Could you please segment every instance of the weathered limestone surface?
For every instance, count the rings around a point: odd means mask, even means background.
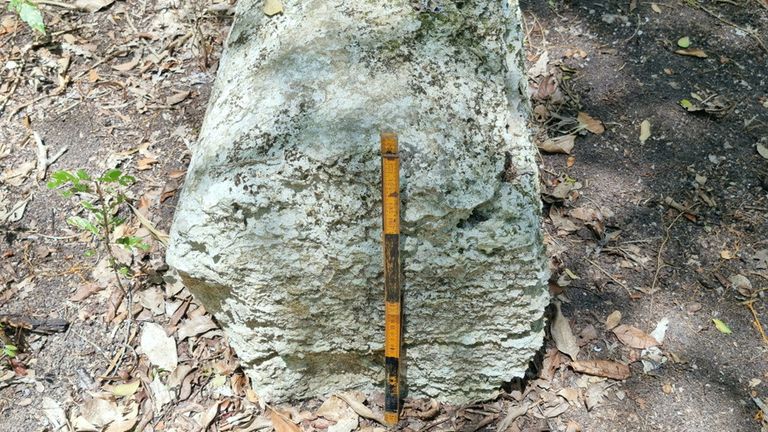
[[[408,387],[411,396],[427,395],[454,402],[488,396],[504,382],[523,374],[532,355],[541,346],[547,297],[545,256],[540,233],[536,167],[525,124],[518,3],[482,0],[428,2],[440,9],[416,11],[411,0],[284,0],[285,13],[269,18],[262,13],[262,1],[241,0],[174,220],[167,262],[179,270],[191,290],[220,321],[253,380],[257,393],[270,400],[303,398],[344,388],[379,386],[383,377],[383,309],[378,131],[387,127],[399,133],[402,151],[403,253]]]

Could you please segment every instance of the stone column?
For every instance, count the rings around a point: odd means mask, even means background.
[[[309,397],[341,389],[380,386],[383,375],[383,309],[379,133],[384,127],[399,133],[401,150],[402,258],[404,267],[406,378],[410,396],[432,396],[451,403],[486,397],[506,381],[522,376],[543,338],[543,310],[548,301],[545,253],[541,238],[537,169],[526,125],[526,99],[518,3],[484,0],[414,2],[403,0],[375,2],[362,0],[284,0],[284,13],[267,17],[261,1],[240,0],[174,221],[167,258],[193,292],[221,323],[261,397],[274,401]]]

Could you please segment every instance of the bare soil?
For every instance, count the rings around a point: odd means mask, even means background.
[[[542,153],[540,161],[546,237],[554,273],[549,287],[580,347],[573,360],[550,337],[526,380],[507,384],[497,399],[458,407],[408,399],[399,431],[767,431],[758,403],[768,403],[768,340],[762,330],[768,321],[768,160],[757,152],[758,143],[768,146],[768,5],[761,0],[658,3],[529,1],[523,2],[535,142],[574,133],[576,143],[570,155]],[[40,335],[7,321],[0,331],[20,347],[20,355],[0,367],[0,431],[75,430],[78,417],[93,419],[93,407],[121,412],[130,423],[125,430],[296,430],[326,430],[346,416],[359,417],[329,397],[276,407],[283,417],[253,398],[221,331],[210,329],[181,340],[178,330],[208,314],[173,280],[164,263],[162,243],[125,207],[126,232],[143,236],[151,250],[121,255],[132,264],[133,304],[114,307],[120,294],[104,264],[99,241],[66,224],[67,217],[83,214],[76,202],[44,187],[54,170],[83,168],[94,174],[116,167],[138,179],[128,192],[133,203],[160,233],[168,231],[193,141],[199,128],[231,17],[227,3],[127,0],[93,13],[42,5],[50,37],[42,39],[8,13],[0,14],[0,105],[7,98],[0,125],[0,316],[68,320],[67,331]],[[154,322],[177,339],[178,363],[188,369],[180,378],[152,367],[142,349],[139,330]],[[620,324],[636,327],[645,337],[665,318],[669,326],[657,350],[636,349],[605,326],[607,316],[621,311]],[[574,371],[575,364],[592,360],[608,360],[629,366],[631,377],[621,381]],[[36,133],[51,155],[68,148],[38,179],[35,167],[12,178],[7,174],[39,159]],[[579,112],[603,123],[604,131],[579,127]],[[380,414],[382,395],[353,395]],[[114,386],[139,381],[140,388],[127,396],[115,395]],[[360,417],[357,430],[383,431],[377,422]],[[680,55],[683,36],[697,55]],[[29,199],[23,212],[8,216],[5,212]],[[728,325],[730,335],[717,330],[713,318]],[[648,138],[640,140],[643,121],[650,123]],[[322,403],[336,418],[316,414]],[[161,401],[163,384],[169,389],[170,401]],[[682,107],[681,100],[691,101],[693,112]],[[94,293],[81,299],[88,286]]]

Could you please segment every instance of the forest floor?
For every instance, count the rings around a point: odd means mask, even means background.
[[[511,383],[495,400],[450,407],[425,400],[408,400],[399,431],[764,431],[768,393],[768,301],[768,5],[762,0],[658,2],[523,1],[534,140],[542,150],[540,161],[545,235],[551,258],[555,324],[528,381]],[[375,419],[381,410],[381,395],[347,394],[272,408],[255,398],[220,330],[165,265],[163,244],[208,97],[232,14],[227,2],[155,0],[91,0],[42,6],[49,36],[39,37],[10,13],[0,12],[0,333],[2,346],[18,346],[18,353],[0,353],[0,431],[83,430],[166,430],[384,431]],[[109,253],[96,235],[69,226],[67,219],[88,214],[76,201],[46,187],[56,171],[82,169],[95,176],[114,168],[136,179],[121,188],[134,208],[117,203],[115,213],[127,221],[110,231],[110,243],[126,237],[146,244],[128,251],[115,247],[111,255],[131,269],[126,277],[110,273]],[[133,294],[124,300],[121,286]]]

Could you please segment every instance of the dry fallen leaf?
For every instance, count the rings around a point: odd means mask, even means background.
[[[556,314],[551,327],[551,333],[557,347],[560,351],[569,356],[572,360],[576,360],[580,349],[579,348],[578,342],[572,331],[567,319],[562,314],[560,304],[555,301]]]
[[[554,138],[549,138],[542,143],[538,145],[538,148],[546,152],[551,153],[561,153],[570,154],[574,147],[575,135],[569,135],[565,135]]]
[[[622,315],[620,311],[617,310],[613,312],[606,318],[605,325],[607,330],[611,330],[616,327],[619,323],[622,317]]]
[[[181,91],[167,97],[166,100],[165,104],[169,106],[172,106],[177,104],[183,101],[188,98],[188,96],[192,93],[189,91]]]
[[[134,394],[138,389],[140,385],[140,380],[136,380],[136,381],[128,383],[112,386],[110,390],[113,395],[120,397],[129,396]]]
[[[498,423],[496,430],[499,431],[507,431],[508,429],[517,418],[526,414],[530,408],[530,404],[526,403],[522,403],[521,405],[517,406],[513,406],[508,409],[506,415],[502,421]]]
[[[575,371],[586,374],[620,380],[628,379],[631,375],[630,369],[627,365],[609,360],[590,360],[586,361],[579,361],[571,362],[571,366]]]
[[[104,286],[97,283],[87,282],[79,285],[75,292],[69,299],[70,301],[77,302],[81,301],[98,292],[105,288]]]
[[[137,169],[141,171],[151,169],[153,165],[157,164],[158,160],[154,158],[143,158],[137,161]]]
[[[641,143],[645,143],[647,139],[651,136],[651,124],[649,120],[645,120],[641,123],[640,130],[640,134],[639,138],[641,142]]]
[[[562,210],[555,206],[551,206],[549,214],[550,218],[555,228],[559,231],[570,232],[574,232],[579,229],[574,222],[569,219],[569,218],[562,215]]]
[[[119,64],[111,67],[114,69],[123,72],[129,71],[139,64],[142,56],[142,52],[137,52],[132,59],[127,62]]]
[[[620,325],[613,329],[613,332],[622,343],[632,348],[643,349],[658,345],[658,341],[638,328],[627,325]]]
[[[706,58],[708,57],[706,53],[702,50],[698,48],[688,48],[684,49],[680,49],[675,51],[675,53],[680,55],[689,56],[700,58]]]
[[[611,384],[604,381],[591,385],[587,390],[585,394],[585,402],[588,411],[590,411],[601,404],[605,396],[607,391]]]
[[[51,425],[53,431],[66,430],[67,422],[67,418],[64,410],[57,401],[49,397],[45,396],[42,399],[41,408]]]
[[[301,430],[293,423],[289,420],[283,415],[279,413],[274,409],[270,408],[270,419],[275,430],[275,432],[301,432]]]
[[[73,4],[77,9],[82,10],[93,13],[98,11],[112,4],[116,0],[78,0]]]
[[[345,393],[342,393],[335,395],[339,398],[348,404],[351,409],[358,415],[365,418],[373,420],[379,423],[384,424],[384,420],[383,416],[375,414],[372,410],[364,405],[349,394]]]
[[[595,134],[602,134],[605,130],[603,123],[599,120],[592,117],[588,114],[584,112],[579,112],[577,118],[578,121],[581,127]]]
[[[140,341],[140,345],[144,353],[152,364],[157,366],[165,370],[172,371],[176,368],[178,361],[177,350],[175,341],[172,336],[167,336],[165,330],[158,324],[146,322],[143,326]]]
[[[95,69],[90,69],[88,73],[88,81],[91,83],[93,83],[97,81],[101,78],[98,73]]]
[[[263,11],[267,16],[272,16],[284,12],[283,4],[282,4],[281,0],[265,0]]]
[[[186,320],[179,325],[177,335],[180,341],[193,336],[197,336],[218,327],[213,321],[209,315],[203,315]]]
[[[662,11],[660,7],[655,3],[651,3],[651,7],[654,12],[658,13],[662,13]]]
[[[664,317],[658,323],[656,327],[649,335],[656,340],[659,344],[663,344],[668,327],[670,322],[668,318]]]
[[[720,256],[721,258],[726,260],[730,260],[735,258],[734,254],[731,251],[727,250],[721,250],[720,252]]]

